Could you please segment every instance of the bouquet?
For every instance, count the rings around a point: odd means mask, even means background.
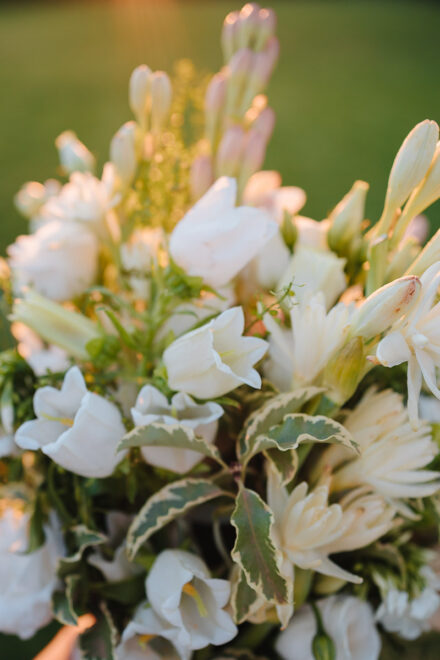
[[[424,246],[429,227],[422,212],[440,196],[439,125],[425,119],[407,135],[393,162],[381,218],[374,224],[364,218],[368,184],[359,180],[321,223],[299,215],[307,197],[302,189],[282,186],[278,172],[261,170],[276,117],[264,93],[278,57],[275,13],[252,3],[226,17],[221,35],[225,66],[211,78],[196,72],[189,61],[179,62],[172,78],[143,64],[132,71],[128,99],[134,118],[116,131],[100,178],[93,155],[71,130],[57,137],[62,181],[27,182],[16,196],[16,206],[29,220],[29,235],[18,237],[1,263],[2,315],[11,322],[0,359],[1,436],[0,441],[0,631],[27,639],[52,619],[71,626],[85,613],[95,622],[80,636],[74,656],[92,660],[253,660],[374,660],[395,657],[431,628],[440,600],[435,564],[440,518],[440,394],[436,372],[440,364],[440,231]]]

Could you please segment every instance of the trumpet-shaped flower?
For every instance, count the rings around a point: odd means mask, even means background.
[[[381,648],[380,637],[376,628],[371,607],[368,603],[352,596],[340,595],[327,598],[317,602],[325,630],[334,642],[337,660],[378,660]],[[305,605],[296,614],[288,628],[279,635],[276,644],[276,648],[283,660],[314,660],[315,656],[312,649],[312,642],[317,630],[316,617],[310,605]]]
[[[437,262],[426,270],[420,279],[422,287],[417,300],[410,313],[394,325],[391,332],[382,339],[377,348],[376,357],[382,365],[389,367],[408,362],[408,408],[411,421],[416,424],[418,416],[418,401],[423,379],[430,390],[440,400],[440,390],[437,385],[436,368],[440,367],[440,303],[436,303],[437,292],[440,284],[440,262]]]
[[[143,602],[138,607],[132,619],[122,633],[120,644],[115,648],[115,660],[190,660],[192,653],[188,646],[179,646],[177,650],[174,644],[179,633],[179,629],[168,623],[160,617],[150,608],[148,603]]]
[[[230,594],[230,583],[226,580],[211,578],[207,567],[201,559],[190,553],[178,550],[165,550],[156,559],[146,579],[147,598],[155,614],[176,629],[176,635],[172,640],[176,648],[201,649],[211,644],[216,645],[224,644],[235,637],[237,630],[229,613],[224,608],[228,605]]]
[[[151,385],[145,385],[138,394],[135,406],[131,410],[132,417],[136,426],[144,426],[156,422],[175,425],[177,423],[185,427],[193,429],[196,434],[205,438],[208,443],[214,442],[218,425],[217,419],[222,416],[223,410],[221,406],[213,402],[198,404],[188,395],[181,392],[173,396],[170,403],[162,393]],[[149,463],[179,473],[184,473],[188,471],[202,459],[199,453],[188,450],[166,447],[141,447],[141,452],[145,460]]]
[[[405,498],[427,497],[438,491],[440,487],[440,473],[424,469],[438,453],[437,444],[431,439],[431,428],[427,425],[421,425],[417,430],[412,427],[406,410],[399,395],[388,390],[378,393],[370,389],[355,410],[348,415],[344,423],[360,447],[360,456],[344,464],[334,474],[332,485],[333,489],[342,490],[363,484],[387,498]],[[331,448],[323,455],[322,463],[331,466],[350,458],[345,450],[335,451]]]
[[[34,408],[37,419],[26,422],[19,428],[15,436],[16,442],[22,449],[35,450],[40,449],[55,462],[70,471],[85,477],[103,478],[111,475],[124,454],[117,452],[117,447],[125,432],[120,412],[116,406],[97,394],[88,392],[82,375],[78,367],[72,367],[66,373],[61,390],[48,386],[40,388],[34,395]]]
[[[11,332],[17,341],[17,348],[18,352],[27,362],[37,376],[45,375],[48,372],[63,372],[68,368],[69,362],[66,351],[56,346],[45,346],[43,342],[36,333],[23,323],[16,322],[11,325]]]
[[[267,350],[268,344],[263,339],[243,336],[244,326],[244,315],[241,307],[235,307],[224,312],[205,325],[178,338],[164,352],[163,359],[167,370],[169,386],[174,390],[181,391],[202,399],[211,399],[221,396],[243,384],[256,388],[261,387],[261,377],[252,366],[261,359]]]
[[[290,312],[291,329],[282,328],[269,314],[265,315],[264,320],[266,328],[270,334],[269,341],[268,359],[264,366],[266,376],[282,391],[287,391],[296,387],[301,387],[314,382],[337,349],[341,347],[345,340],[349,331],[350,317],[354,308],[341,303],[337,304],[327,314],[323,294],[317,294],[304,304],[294,305]]]
[[[7,507],[0,518],[0,632],[7,634],[14,634],[25,640],[33,636],[37,630],[49,623],[52,617],[52,595],[58,583],[56,572],[58,561],[65,554],[58,521],[53,516],[44,527],[45,541],[36,551],[26,553],[29,543],[29,516],[16,508]]]
[[[173,230],[170,239],[170,253],[175,262],[192,276],[200,276],[208,284],[217,288],[229,283],[238,273],[264,246],[277,230],[277,225],[268,214],[258,209],[244,206],[235,207],[237,191],[236,180],[222,176],[182,219]]]

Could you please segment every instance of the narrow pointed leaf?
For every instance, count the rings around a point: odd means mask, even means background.
[[[209,480],[188,478],[174,482],[166,486],[149,498],[132,523],[129,529],[127,539],[127,553],[131,561],[143,543],[157,531],[176,518],[194,507],[225,494],[219,487]]]
[[[273,521],[273,514],[267,505],[256,492],[241,486],[231,520],[236,532],[236,538],[234,547],[232,551],[232,557],[244,573],[249,585],[268,602],[276,604],[288,604],[288,586],[280,571],[282,556],[274,541],[272,533]]]

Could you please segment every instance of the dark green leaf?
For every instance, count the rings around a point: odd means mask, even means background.
[[[77,549],[72,555],[63,558],[59,561],[58,570],[58,574],[62,577],[76,571],[80,565],[83,553],[86,548],[95,546],[106,542],[107,537],[99,532],[89,529],[83,525],[77,525],[70,530],[71,535],[73,535],[73,543]]]

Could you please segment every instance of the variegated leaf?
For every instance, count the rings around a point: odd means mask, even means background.
[[[295,476],[299,466],[299,460],[298,455],[295,449],[285,450],[287,451],[281,451],[277,449],[269,449],[264,452],[265,457],[270,461],[277,471],[280,477],[282,485],[286,485],[290,483]]]
[[[248,584],[245,574],[238,568],[236,579],[232,582],[231,597],[230,603],[233,611],[234,619],[237,624],[241,624],[248,619],[259,605],[259,598],[256,592]]]
[[[65,576],[76,571],[80,564],[84,550],[89,547],[99,545],[107,541],[107,537],[103,534],[97,531],[88,529],[85,525],[78,525],[69,530],[69,532],[74,538],[74,542],[77,549],[75,553],[69,556],[61,558],[58,565],[58,575],[61,577]]]
[[[248,418],[238,440],[238,455],[242,457],[251,452],[253,443],[259,435],[265,434],[271,427],[281,423],[286,415],[290,413],[294,413],[300,410],[302,406],[316,396],[322,393],[325,389],[314,387],[308,387],[280,394],[272,398]]]
[[[125,436],[119,446],[119,449],[125,449],[135,447],[169,447],[195,451],[216,461],[222,465],[225,465],[216,446],[207,442],[204,438],[198,437],[191,428],[178,424],[167,424],[156,422],[145,426],[135,428]]]
[[[256,492],[242,486],[236,500],[236,505],[231,518],[231,522],[236,531],[236,540],[231,554],[233,559],[244,573],[249,585],[268,602],[276,604],[286,604],[288,600],[288,586],[280,571],[282,556],[274,541],[272,532],[273,522],[273,514],[267,505]]]
[[[174,482],[166,486],[149,498],[133,521],[129,529],[127,537],[127,550],[128,556],[132,560],[143,543],[152,535],[171,521],[194,507],[225,494],[216,484],[209,480],[188,478]]]
[[[77,575],[70,575],[66,578],[65,591],[55,591],[52,597],[52,609],[54,617],[61,623],[65,625],[77,625],[77,614],[74,605],[74,593],[76,588],[81,582],[81,576]]]
[[[119,634],[110,611],[105,602],[101,602],[99,610],[96,614],[96,623],[79,637],[79,645],[82,660],[116,660],[114,651],[118,641]]]

